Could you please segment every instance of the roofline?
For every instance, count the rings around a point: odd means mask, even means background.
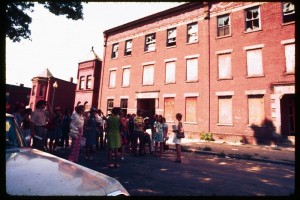
[[[124,24],[110,29],[104,31],[103,33],[104,35],[108,35],[133,26],[144,23],[144,22],[151,21],[158,18],[167,16],[167,15],[176,13],[177,12],[182,12],[183,9],[186,9],[191,8],[198,4],[198,5],[201,4],[205,5],[206,2],[187,2],[187,3],[171,8],[154,14],[138,19]]]

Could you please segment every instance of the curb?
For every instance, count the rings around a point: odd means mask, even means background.
[[[223,153],[214,152],[210,151],[206,151],[186,149],[186,147],[185,145],[183,149],[182,147],[182,152],[189,152],[193,153],[210,155],[219,157],[226,158],[239,159],[256,161],[263,162],[271,163],[276,164],[280,164],[290,166],[295,166],[295,162],[291,161],[283,161],[266,159],[254,157],[248,156],[244,156],[236,154],[226,154],[222,152]],[[176,148],[172,147],[171,146],[170,150],[176,151]]]

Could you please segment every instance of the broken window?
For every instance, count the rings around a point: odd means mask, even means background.
[[[153,34],[146,35],[145,38],[145,51],[154,51],[155,49],[156,37],[155,33],[151,33]]]
[[[284,2],[283,5],[283,23],[287,23],[290,22],[295,21],[295,5],[291,2]]]
[[[251,8],[246,10],[246,31],[250,31],[255,30],[260,28],[260,14],[259,7],[254,7],[256,8]]]
[[[225,36],[230,34],[230,20],[229,15],[222,15],[224,16],[219,16],[217,20],[218,20],[218,28],[217,26],[218,32],[218,37],[221,36]]]
[[[168,29],[167,32],[167,47],[171,46],[175,46],[176,44],[176,28],[171,28],[173,29]]]
[[[125,43],[125,48],[124,55],[131,55],[132,49],[132,40],[130,39],[129,41],[128,39]]]
[[[119,44],[117,43],[115,44],[113,44],[112,49],[112,54],[111,58],[117,58],[118,56],[118,52]]]
[[[187,27],[187,43],[191,43],[199,41],[198,40],[198,24],[196,23],[190,23],[192,24],[188,24]]]

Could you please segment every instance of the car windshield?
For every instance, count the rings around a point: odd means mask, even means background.
[[[26,146],[25,141],[22,135],[20,128],[16,123],[15,119],[12,117],[6,117],[6,149],[12,149],[21,147],[25,147]]]

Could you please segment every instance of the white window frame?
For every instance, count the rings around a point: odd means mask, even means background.
[[[283,23],[287,23],[294,22],[295,20],[295,4],[292,2],[283,2],[282,5],[283,22]]]
[[[79,90],[84,90],[85,88],[85,77],[84,76],[80,76],[79,85]]]
[[[111,58],[114,59],[118,58],[118,55],[119,43],[116,43],[112,44],[112,54]]]
[[[87,89],[91,89],[92,87],[92,75],[87,75],[86,88]]]
[[[124,55],[127,56],[131,55],[132,53],[132,39],[127,40],[125,42],[125,46]]]
[[[225,14],[225,15],[218,16],[217,19],[217,35],[218,37],[222,37],[226,36],[231,35],[230,17],[230,15],[229,14]],[[226,30],[228,29],[228,34],[226,34]],[[222,31],[223,35],[220,34]],[[228,19],[225,19],[226,18]]]
[[[223,53],[217,54],[218,60],[218,79],[232,79],[232,72],[231,55],[232,55],[231,52],[226,52],[228,53]],[[226,61],[226,59],[229,59],[229,61]]]
[[[115,69],[110,69],[109,72],[109,83],[108,87],[111,88],[115,88],[116,86],[116,76],[117,70]]]
[[[167,47],[176,46],[176,45],[177,29],[175,28],[171,28],[167,30],[167,38],[166,45]]]
[[[198,42],[198,23],[196,22],[192,22],[194,23],[187,24],[187,43],[193,43]]]
[[[294,74],[295,72],[295,43],[291,43],[289,44],[285,44],[285,65],[286,65],[285,69],[287,74]]]
[[[245,30],[246,32],[250,32],[258,30],[261,30],[261,16],[260,7],[258,6],[254,6],[256,7],[252,7],[245,10]],[[255,23],[257,20],[258,26],[259,27],[255,27]],[[258,13],[257,17],[254,16],[256,11],[258,12]],[[251,15],[251,18],[249,18],[249,15]]]
[[[149,51],[153,51],[155,50],[156,40],[156,33],[152,33],[150,34],[149,34],[145,36],[145,47],[144,51],[148,52]]]

